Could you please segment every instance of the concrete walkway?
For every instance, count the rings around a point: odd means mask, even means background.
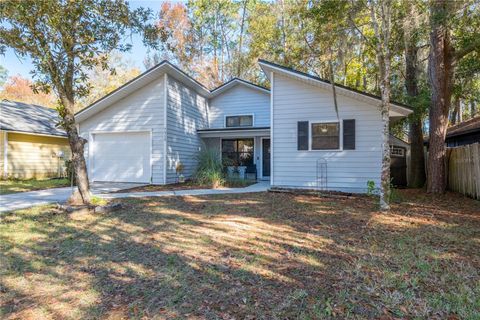
[[[201,195],[218,194],[246,193],[257,192],[263,192],[268,190],[270,186],[269,181],[262,181],[253,185],[243,188],[202,189],[186,190],[151,192],[114,193],[105,193],[105,187],[99,188],[92,187],[92,193],[97,196],[107,199],[127,198],[150,197],[175,196]],[[65,188],[58,188],[36,191],[11,194],[0,196],[0,212],[16,210],[39,205],[44,205],[50,203],[62,203],[66,201],[71,194],[72,190],[69,186]],[[114,188],[108,191],[116,191]]]
[[[261,181],[257,183],[243,188],[230,188],[208,189],[177,190],[173,191],[144,192],[120,193],[115,193],[103,194],[99,196],[106,199],[127,198],[150,197],[175,196],[186,196],[220,194],[248,193],[257,192],[262,192],[267,191],[270,187],[270,183],[267,181]]]

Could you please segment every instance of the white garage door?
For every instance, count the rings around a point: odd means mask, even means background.
[[[146,183],[150,182],[151,173],[150,160],[150,132],[125,132],[123,133],[98,133],[93,135],[93,148],[91,161],[93,181],[130,182],[142,182]]]

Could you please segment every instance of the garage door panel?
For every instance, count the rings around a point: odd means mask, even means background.
[[[93,157],[92,172],[94,181],[136,182],[149,182],[151,174],[150,163],[150,134],[146,132],[130,133],[126,132],[124,133],[98,133],[93,136]]]

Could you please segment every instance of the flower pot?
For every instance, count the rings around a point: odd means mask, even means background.
[[[243,180],[244,178],[245,180],[246,171],[247,167],[245,166],[239,166],[238,169],[239,174],[239,178]]]
[[[227,169],[227,173],[229,178],[233,178],[235,171],[236,168],[233,166],[228,166]]]

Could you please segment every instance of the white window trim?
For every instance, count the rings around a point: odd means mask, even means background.
[[[309,121],[308,134],[308,151],[313,152],[339,152],[343,151],[343,119],[332,119],[330,120],[313,120]],[[322,149],[320,150],[312,149],[312,129],[311,131],[312,124],[321,124],[323,123],[338,123],[339,125],[339,148],[337,149]]]
[[[251,128],[255,126],[255,116],[252,112],[251,114],[230,114],[224,115],[224,128]],[[227,124],[227,117],[241,117],[244,116],[251,116],[252,118],[252,126],[246,126],[228,127]]]

